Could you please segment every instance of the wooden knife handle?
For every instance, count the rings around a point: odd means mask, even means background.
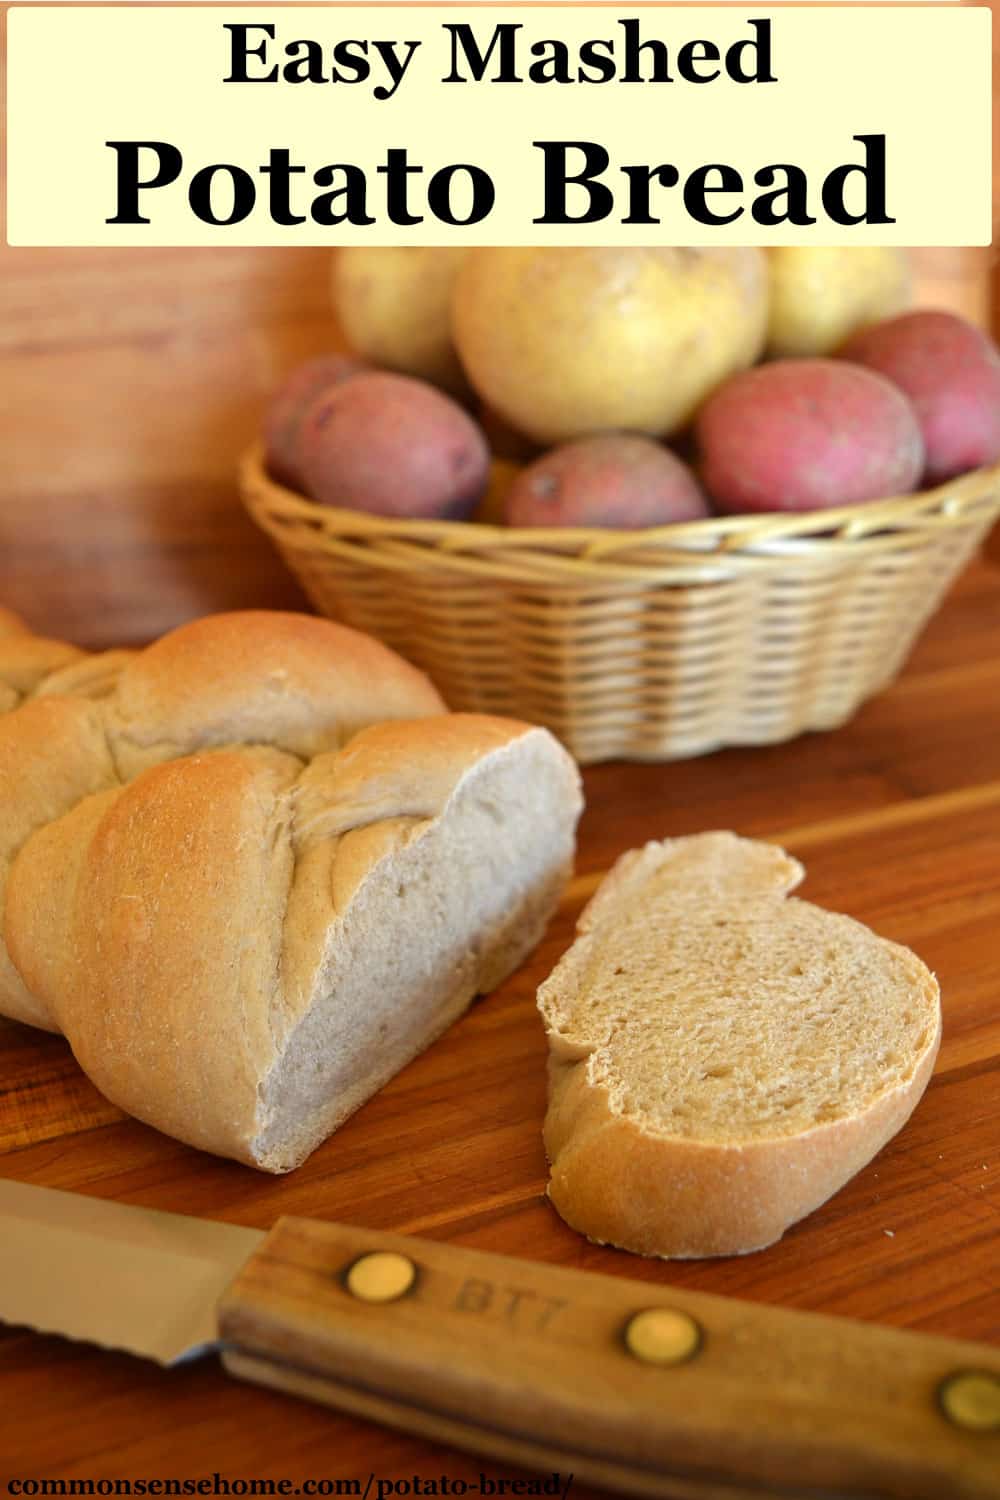
[[[353,1227],[282,1218],[219,1304],[225,1364],[233,1374],[481,1454],[633,1494],[684,1500],[824,1500],[891,1497],[895,1500],[996,1500],[1000,1493],[1000,1349],[519,1260]]]

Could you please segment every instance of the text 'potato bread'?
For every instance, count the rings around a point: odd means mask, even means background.
[[[592,1239],[656,1257],[689,1257],[741,1253],[765,1247],[837,1191],[902,1127],[929,1081],[941,1034],[937,981],[915,955],[853,921],[787,895],[802,880],[803,868],[778,848],[720,832],[649,844],[620,858],[580,918],[576,941],[537,994],[550,1045],[546,1147],[551,1165],[549,1197],[566,1222]]]
[[[114,1103],[182,1140],[275,1171],[287,1171],[458,1015],[476,993],[494,987],[538,941],[570,871],[580,799],[577,767],[550,734],[525,724],[473,715],[448,715],[430,682],[385,647],[349,629],[310,617],[253,612],[196,621],[118,664],[112,685],[99,696],[38,690],[0,720],[0,882],[4,904],[0,1013],[65,1033],[86,1072]]]

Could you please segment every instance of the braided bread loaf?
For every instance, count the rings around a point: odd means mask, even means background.
[[[92,656],[29,636],[12,621],[0,638],[0,683],[18,705],[0,716],[0,1014],[64,1033],[85,1071],[108,1098],[132,1114],[194,1145],[280,1173],[294,1167],[345,1118],[459,1015],[475,994],[496,986],[539,940],[569,872],[581,795],[576,765],[550,734],[527,725],[476,715],[448,715],[431,683],[387,648],[347,628],[308,616],[248,611],[196,620],[140,652]]]
[[[0,607],[0,713],[6,713],[32,696],[73,692],[93,697],[110,690],[118,671],[134,653],[127,651],[111,651],[93,655],[67,643],[35,635],[21,619],[10,610]]]

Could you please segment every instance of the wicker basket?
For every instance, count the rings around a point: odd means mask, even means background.
[[[930,493],[809,514],[721,518],[642,531],[514,529],[467,523],[394,520],[314,504],[269,479],[258,447],[245,458],[240,479],[245,502],[321,612],[379,637],[428,672],[453,709],[488,711],[549,725],[583,764],[615,758],[654,760],[680,758],[728,745],[761,745],[841,724],[897,674],[921,628],[1000,512],[1000,466],[975,472]]]

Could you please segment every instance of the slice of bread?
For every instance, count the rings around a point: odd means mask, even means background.
[[[593,1240],[653,1256],[682,1258],[750,1252],[774,1243],[789,1226],[821,1205],[880,1150],[910,1116],[931,1075],[940,1039],[939,991],[935,978],[913,952],[878,937],[856,921],[788,896],[805,871],[779,848],[724,833],[710,833],[647,845],[620,858],[580,918],[577,939],[537,994],[550,1045],[546,1148],[551,1163],[550,1200],[567,1223]]]

